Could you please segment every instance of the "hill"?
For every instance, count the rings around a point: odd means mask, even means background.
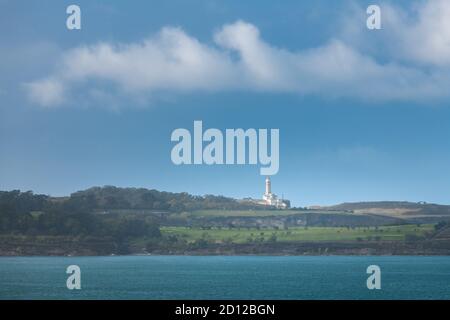
[[[69,201],[75,202],[88,208],[94,210],[109,210],[132,209],[140,210],[144,209],[149,210],[176,212],[199,210],[212,209],[233,210],[262,209],[262,206],[254,204],[240,202],[235,199],[223,196],[207,195],[202,196],[192,195],[185,192],[177,193],[167,192],[142,188],[120,188],[112,186],[105,186],[103,187],[93,187],[86,190],[75,192],[70,195]],[[59,198],[53,198],[56,202]]]
[[[446,205],[434,204],[422,202],[414,203],[416,202],[398,201],[379,201],[377,202],[366,202],[344,203],[331,206],[317,207],[321,209],[346,211],[361,214],[375,214],[394,217],[403,218],[421,217],[442,216],[450,216],[450,206]]]
[[[106,186],[76,192],[66,197],[53,197],[18,191],[0,191],[0,255],[95,255],[143,253],[162,254],[448,254],[450,250],[450,230],[448,206],[421,203],[417,204],[405,202],[373,202],[349,203],[317,209],[298,208],[283,210],[241,202],[235,199],[214,195],[196,196],[185,193],[175,193],[139,188],[121,188]]]

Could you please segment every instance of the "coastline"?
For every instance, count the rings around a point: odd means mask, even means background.
[[[1,236],[0,256],[4,257],[35,256],[100,256],[123,255],[183,255],[187,256],[214,255],[231,256],[235,255],[246,256],[262,255],[283,256],[298,256],[309,255],[313,256],[344,255],[364,256],[401,255],[421,256],[428,255],[450,255],[450,245],[447,241],[431,240],[407,242],[403,241],[339,241],[291,242],[275,242],[234,244],[217,243],[201,246],[196,245],[172,246],[155,245],[150,249],[135,245],[131,240],[119,243],[107,238],[79,237],[64,237],[60,236],[48,237]]]

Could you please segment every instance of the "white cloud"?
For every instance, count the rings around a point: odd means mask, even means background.
[[[49,78],[27,84],[26,85],[31,99],[40,105],[45,107],[49,107],[57,105],[63,103],[64,99],[64,89],[63,84],[60,80]]]
[[[404,58],[413,60],[422,63],[435,66],[450,66],[450,1],[446,0],[432,0],[416,4],[413,8],[412,12],[406,14],[399,8],[388,5],[384,6],[386,27],[391,30],[389,39],[394,50],[400,54],[399,58]]]
[[[114,45],[104,43],[89,47],[83,47],[72,50],[65,55],[64,60],[62,80],[66,82],[73,82],[85,80],[90,78],[94,79],[111,81],[127,92],[166,89],[182,90],[209,89],[226,86],[232,83],[232,75],[233,64],[227,55],[213,48],[206,46],[177,28],[164,28],[157,36],[145,40],[141,43]]]
[[[391,2],[380,3],[381,11],[382,31],[368,31],[364,26],[366,17],[364,8],[355,3],[349,6],[349,12],[343,20],[340,36],[345,42],[354,48],[372,55],[380,56],[384,59],[388,57],[390,61],[405,64],[412,64],[416,67],[450,67],[450,0],[428,0],[426,1],[410,1],[407,6],[398,6]]]
[[[345,97],[374,100],[420,100],[450,98],[450,1],[434,0],[421,6],[411,25],[411,18],[392,6],[382,6],[383,29],[393,28],[392,32],[384,33],[380,45],[391,51],[390,57],[384,57],[383,63],[361,47],[357,40],[341,39],[331,39],[321,46],[296,52],[275,47],[263,40],[256,26],[242,21],[223,26],[214,36],[214,45],[202,43],[179,28],[165,27],[157,34],[138,43],[120,44],[103,43],[75,48],[64,53],[57,72],[27,85],[32,101],[45,106],[64,104],[63,93],[76,95],[77,89],[89,84],[89,90],[99,93],[107,86],[113,86],[117,96],[144,99],[159,92],[173,92],[249,90],[259,92],[277,92],[299,94],[311,94],[332,97]]]

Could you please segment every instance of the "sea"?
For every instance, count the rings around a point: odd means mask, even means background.
[[[0,299],[202,299],[382,299],[450,299],[450,256],[101,256],[99,257],[0,257]],[[80,268],[80,289],[67,289],[67,278],[72,275],[66,273],[67,268],[73,264]],[[380,267],[380,289],[368,289],[367,280],[371,275],[367,273],[367,268],[372,265]]]

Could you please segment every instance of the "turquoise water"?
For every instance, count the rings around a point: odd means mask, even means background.
[[[115,256],[113,257],[0,257],[0,299],[450,299],[450,257],[429,257],[395,256],[391,257],[321,256],[282,257],[260,256]],[[373,264],[381,267],[381,290],[368,290],[366,286],[366,267]],[[81,290],[67,290],[66,285],[66,267],[75,264],[81,268]]]

